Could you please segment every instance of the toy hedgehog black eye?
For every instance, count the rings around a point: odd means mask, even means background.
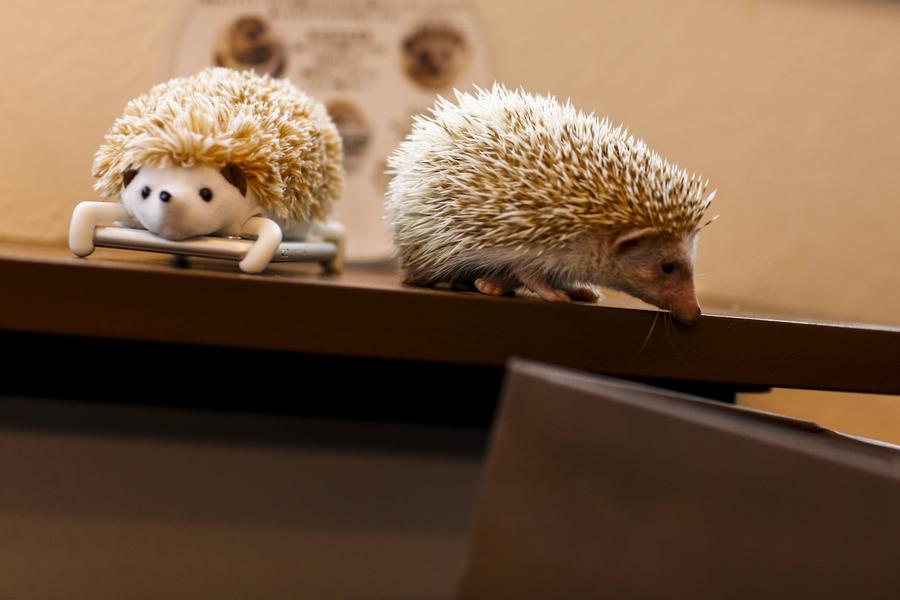
[[[151,192],[151,190],[149,186],[144,186],[141,190],[141,197],[144,199],[148,198]]]
[[[670,274],[674,272],[675,268],[675,264],[671,262],[661,263],[661,270],[666,274]]]
[[[202,199],[207,202],[211,201],[213,197],[212,191],[208,188],[203,188],[199,189],[199,194]]]

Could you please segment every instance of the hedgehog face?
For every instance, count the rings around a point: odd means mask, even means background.
[[[220,171],[208,166],[180,167],[144,167],[136,172],[132,171],[125,175],[126,186],[121,193],[121,200],[131,214],[148,230],[161,237],[172,240],[182,240],[191,237],[216,233],[236,234],[247,219],[260,211],[254,192],[246,188],[246,183],[238,168],[231,165]]]
[[[602,283],[608,287],[622,291],[661,308],[670,310],[677,319],[683,323],[693,322],[701,315],[700,307],[696,298],[693,280],[693,273],[697,238],[696,234],[679,238],[667,235],[654,228],[633,229],[618,232],[601,242]]]

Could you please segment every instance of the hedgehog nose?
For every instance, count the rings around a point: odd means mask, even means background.
[[[699,305],[695,303],[693,306],[676,306],[671,309],[676,319],[683,324],[688,325],[694,323],[701,315],[701,309]]]
[[[159,195],[160,200],[165,203],[169,202],[171,198],[171,194],[169,192],[165,191],[161,191]]]

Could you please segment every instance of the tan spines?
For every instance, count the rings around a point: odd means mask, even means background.
[[[123,114],[114,124],[96,155],[94,164],[95,188],[103,197],[115,197],[122,189],[122,174],[128,169],[143,166],[189,166],[203,164],[218,168],[237,163],[247,178],[248,187],[256,193],[261,205],[281,218],[295,220],[323,219],[342,192],[342,148],[340,136],[322,104],[311,98],[286,81],[223,68],[211,68],[191,77],[174,79],[155,86],[146,94],[129,102]]]
[[[466,249],[501,248],[558,249],[585,232],[611,226],[654,226],[673,236],[684,236],[697,230],[709,202],[703,181],[664,159],[621,129],[552,99],[498,87],[473,94],[457,94],[456,104],[441,99],[429,115],[416,119],[411,133],[390,158],[389,166],[394,174],[387,197],[389,218],[402,263],[424,270],[435,268],[455,252]]]

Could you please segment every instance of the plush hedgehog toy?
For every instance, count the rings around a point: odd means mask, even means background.
[[[665,160],[621,129],[548,98],[495,86],[490,91],[478,90],[476,95],[457,93],[457,105],[440,98],[431,115],[416,118],[412,131],[387,162],[393,176],[387,196],[387,213],[399,259],[409,283],[421,285],[472,285],[484,294],[499,295],[523,286],[549,301],[598,300],[594,285],[618,289],[671,312],[682,322],[693,321],[701,314],[692,283],[697,236],[703,216],[715,193],[705,195],[706,183]]]
[[[310,229],[326,237],[341,238],[339,226],[324,223],[331,204],[339,198],[342,187],[342,149],[340,136],[322,104],[311,98],[286,81],[224,68],[209,68],[192,77],[177,78],[153,87],[147,94],[129,102],[122,117],[116,121],[96,155],[93,168],[96,191],[106,198],[120,198],[121,203],[82,202],[76,209],[70,230],[70,247],[80,257],[92,252],[94,226],[104,219],[136,224],[169,241],[209,235],[257,237],[257,241],[241,262],[244,272],[263,271],[284,237],[303,238]]]

